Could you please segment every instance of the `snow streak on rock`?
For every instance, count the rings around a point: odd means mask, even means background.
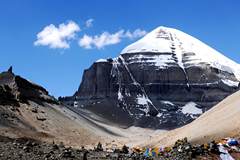
[[[124,99],[127,97],[131,97],[131,93],[126,89],[125,88],[125,93],[123,93],[122,84],[122,76],[119,70],[118,65],[123,65],[125,70],[127,71],[127,73],[131,79],[133,85],[135,85],[141,92],[141,94],[138,94],[136,98],[136,101],[138,105],[135,107],[137,108],[145,113],[145,115],[149,115],[150,109],[152,107],[157,111],[158,111],[157,108],[156,108],[148,97],[144,89],[135,79],[128,67],[127,64],[122,56],[120,55],[119,57],[114,59],[112,63],[113,65],[111,73],[111,74],[114,78],[116,76],[118,80],[119,89],[118,90],[118,100],[122,102],[122,104],[126,107],[123,109],[130,111],[128,108],[127,104]]]

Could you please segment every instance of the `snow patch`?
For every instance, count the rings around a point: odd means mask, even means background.
[[[172,102],[168,101],[160,101],[165,104],[172,105],[173,107],[174,104]]]
[[[96,63],[103,62],[109,62],[105,59],[98,59],[96,62]]]
[[[144,96],[138,95],[138,97],[136,99],[138,104],[143,105],[148,105],[149,99]]]
[[[193,102],[191,102],[187,103],[184,107],[183,105],[182,112],[182,113],[187,114],[202,114],[203,112],[201,111],[203,110],[196,107],[197,105],[197,104]]]
[[[150,106],[148,105],[153,103],[144,95],[138,95],[136,99],[136,103],[139,105],[143,105],[138,108],[138,109],[144,112],[145,112],[146,115],[148,115],[150,107]]]
[[[162,113],[158,113],[156,117],[161,117],[163,114]]]
[[[222,80],[223,83],[229,86],[234,87],[238,87],[239,83],[240,82],[233,81],[226,79]]]
[[[158,54],[160,55],[137,55],[130,58],[129,57],[129,62],[128,62],[129,64],[136,63],[151,63],[157,67],[161,68],[165,68],[171,64],[169,63],[175,63],[174,59],[173,59],[172,55],[164,55]]]
[[[122,101],[123,100],[123,96],[119,90],[118,92],[118,100]]]

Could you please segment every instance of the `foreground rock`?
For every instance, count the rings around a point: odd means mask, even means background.
[[[99,143],[94,150],[88,150],[83,147],[79,149],[75,149],[70,147],[67,147],[61,144],[59,145],[53,143],[51,144],[42,142],[27,138],[23,138],[13,139],[1,136],[0,137],[0,159],[5,160],[14,160],[18,159],[25,160],[54,160],[52,159],[61,160],[65,160],[69,159],[76,160],[86,160],[105,159],[112,160],[116,159],[129,160],[165,160],[174,160],[209,159],[216,160],[228,154],[228,156],[236,159],[240,158],[239,145],[235,145],[227,146],[227,144],[220,149],[218,144],[214,141],[208,144],[200,145],[193,145],[189,143],[186,138],[182,140],[178,140],[173,147],[167,147],[154,154],[154,150],[145,149],[144,152],[134,150],[129,148],[124,145],[122,149],[118,149],[113,152],[106,152],[103,148],[98,145],[102,145]]]
[[[101,151],[87,150],[83,148],[79,149],[75,149],[70,147],[66,147],[62,145],[52,144],[45,143],[26,138],[14,139],[12,139],[5,137],[0,136],[0,159],[3,160],[54,160],[65,160],[69,159],[76,160],[84,160],[107,159],[112,160],[117,159],[144,159],[144,157],[140,155],[133,155],[121,153],[117,153]]]
[[[172,147],[148,148],[144,149],[143,153],[145,157],[161,160],[190,160],[194,159],[199,160],[207,159],[216,160],[236,160],[240,158],[240,145],[238,140],[237,139],[229,138],[225,138],[217,142],[213,141],[209,143],[201,144],[192,144],[187,141],[187,138],[185,138],[181,140],[177,140],[173,146]]]

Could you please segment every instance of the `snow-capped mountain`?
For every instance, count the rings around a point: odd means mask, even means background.
[[[167,67],[171,63],[177,63],[183,69],[192,66],[201,65],[201,63],[207,63],[213,67],[223,71],[228,71],[226,72],[234,73],[237,78],[240,79],[240,72],[239,70],[240,66],[236,63],[226,57],[212,48],[195,38],[185,33],[175,29],[163,27],[162,26],[157,28],[148,34],[143,38],[132,44],[128,46],[122,50],[121,54],[134,53],[148,52],[155,53],[172,53],[171,56],[162,55],[160,54],[149,61],[154,63],[161,68]],[[141,55],[138,57],[133,57],[137,60],[141,59]]]
[[[240,65],[234,62],[215,50],[193,37],[187,34],[175,29],[164,27],[158,27],[141,39],[123,49],[121,53],[117,58],[111,59],[101,59],[97,61],[88,69],[84,71],[83,79],[78,90],[72,97],[62,98],[63,102],[88,109],[105,118],[115,122],[129,126],[133,125],[145,127],[160,128],[174,128],[188,123],[216,104],[227,96],[239,89],[240,71]]]

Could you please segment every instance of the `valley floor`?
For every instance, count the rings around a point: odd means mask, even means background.
[[[100,117],[86,110],[77,111],[74,109],[59,105],[51,104],[40,105],[30,101],[29,104],[20,104],[20,106],[4,105],[0,105],[1,117],[0,135],[2,136],[0,153],[4,160],[8,156],[15,153],[11,153],[12,149],[16,151],[17,156],[28,156],[28,154],[22,153],[25,146],[18,148],[13,148],[16,146],[12,142],[19,138],[33,139],[47,145],[53,144],[62,144],[67,147],[71,147],[76,148],[71,152],[74,154],[84,146],[90,152],[100,141],[105,151],[103,156],[107,156],[115,150],[125,145],[129,146],[131,148],[137,147],[142,148],[153,148],[171,146],[178,140],[187,136],[191,144],[203,144],[208,143],[212,140],[219,140],[222,138],[229,136],[235,136],[237,139],[240,134],[239,113],[239,102],[240,92],[237,92],[226,99],[191,123],[183,127],[170,131],[156,130],[134,127],[126,128],[122,128],[115,124],[111,123]],[[232,153],[232,157],[240,158],[239,152]],[[61,152],[56,151],[56,155],[65,154],[65,150],[61,150]],[[206,156],[219,157],[219,155],[213,155],[207,154]],[[30,154],[35,154],[34,148]],[[178,156],[178,150],[173,152]],[[96,152],[93,152],[93,155],[100,154]],[[10,137],[12,140],[3,137]],[[181,152],[179,156],[183,156]],[[69,154],[67,149],[67,154]]]
[[[41,106],[35,103],[31,102],[31,105],[22,104],[18,107],[18,111],[9,111],[6,115],[6,120],[13,121],[13,127],[5,126],[0,126],[0,135],[15,138],[23,137],[27,137],[43,141],[50,142],[54,142],[58,143],[63,142],[65,145],[74,147],[79,148],[84,145],[87,148],[92,148],[99,142],[101,142],[105,148],[117,148],[121,147],[125,144],[130,147],[134,146],[141,141],[144,140],[152,139],[154,135],[161,134],[166,131],[160,130],[154,130],[135,127],[126,128],[126,129],[120,127],[107,121],[88,111],[84,110],[78,111],[77,114],[75,110],[67,108],[63,106],[46,104],[46,106]],[[5,109],[12,106],[0,106],[0,108]],[[19,118],[22,123],[20,123],[15,119]]]

